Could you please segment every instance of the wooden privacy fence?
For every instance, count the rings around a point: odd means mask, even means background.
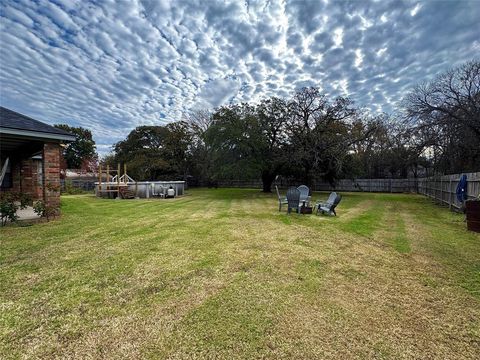
[[[371,192],[379,192],[402,193],[408,192],[413,193],[417,193],[417,179],[341,179],[336,182],[334,186],[327,182],[317,182],[313,184],[314,191],[332,191]]]
[[[81,189],[87,191],[93,191],[95,188],[95,181],[93,180],[82,180],[72,179],[64,180],[66,179],[62,179],[60,180],[61,190],[66,190],[67,187],[70,186]]]
[[[418,179],[418,193],[425,195],[441,203],[449,206],[449,208],[454,208],[458,209],[463,205],[456,199],[456,189],[460,179],[463,174],[454,174],[452,175],[446,175],[433,177],[421,178]],[[477,198],[480,193],[480,172],[473,173],[465,173],[467,176],[467,194],[469,199]]]
[[[360,192],[384,192],[401,193],[408,192],[417,193],[417,179],[341,179],[336,182],[334,186],[327,182],[317,181],[313,183],[311,187],[313,191],[337,191]],[[218,187],[260,188],[262,188],[262,182],[259,180],[222,180],[218,181]],[[298,181],[291,181],[282,179],[272,184],[282,188],[301,185]]]

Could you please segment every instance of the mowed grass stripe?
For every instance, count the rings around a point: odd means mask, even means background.
[[[100,199],[89,196],[67,196],[62,198],[63,216],[57,220],[28,227],[8,227],[0,230],[0,352],[6,358],[114,357],[119,358],[393,358],[478,358],[480,326],[479,235],[465,231],[462,215],[452,214],[419,196],[410,195],[345,193],[334,217],[279,213],[276,195],[262,193],[253,189],[194,189],[182,198],[121,201]],[[313,199],[327,199],[327,193],[314,193]]]

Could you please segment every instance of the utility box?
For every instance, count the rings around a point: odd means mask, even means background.
[[[175,197],[175,190],[173,188],[169,188],[167,191],[167,197],[173,197],[171,198]]]

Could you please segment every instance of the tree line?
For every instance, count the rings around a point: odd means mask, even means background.
[[[277,176],[308,184],[318,179],[334,183],[338,178],[400,178],[480,170],[480,61],[471,61],[459,67],[441,74],[431,81],[420,84],[409,92],[394,115],[374,115],[355,105],[351,99],[344,97],[330,98],[314,87],[304,88],[298,91],[289,99],[273,97],[258,102],[226,105],[211,111],[196,111],[186,114],[182,120],[162,126],[140,126],[130,132],[125,139],[115,144],[112,153],[103,160],[109,164],[126,163],[130,176],[138,180],[178,179],[206,185],[225,179],[251,180],[262,179],[263,191],[268,192]]]

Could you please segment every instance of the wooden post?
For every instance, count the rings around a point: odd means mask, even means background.
[[[98,197],[102,190],[102,167],[100,163],[98,171],[98,184],[97,191],[97,195]]]
[[[429,196],[432,200],[433,196],[433,192],[432,189],[433,191],[432,182],[432,178],[430,178],[429,181]]]
[[[436,195],[436,180],[434,176],[433,178],[433,183],[432,192],[432,196],[431,196],[434,201],[435,201]]]
[[[110,198],[110,192],[109,194],[110,186],[109,184],[110,180],[110,173],[109,175],[110,168],[108,164],[107,165],[106,183],[106,188],[108,197]]]
[[[437,183],[438,187],[438,198],[441,205],[442,200],[441,202],[441,187],[442,183],[441,176],[440,179],[439,177],[437,181],[438,185]]]
[[[449,208],[451,211],[453,204],[453,199],[452,194],[453,196],[452,185],[452,180],[450,176],[449,187]]]
[[[117,198],[121,199],[120,198],[120,180],[121,168],[120,163],[118,163],[117,170]]]
[[[442,182],[441,178],[442,177],[438,178],[437,182],[438,190],[438,197],[440,204],[442,203],[441,198],[442,194],[441,196],[441,188]]]
[[[443,204],[443,177],[440,177],[440,204]]]
[[[431,176],[428,180],[428,185],[427,183],[428,189],[428,197],[431,198],[432,198],[432,179]]]
[[[127,166],[125,162],[124,165],[124,182],[127,183],[128,183],[127,172]]]

